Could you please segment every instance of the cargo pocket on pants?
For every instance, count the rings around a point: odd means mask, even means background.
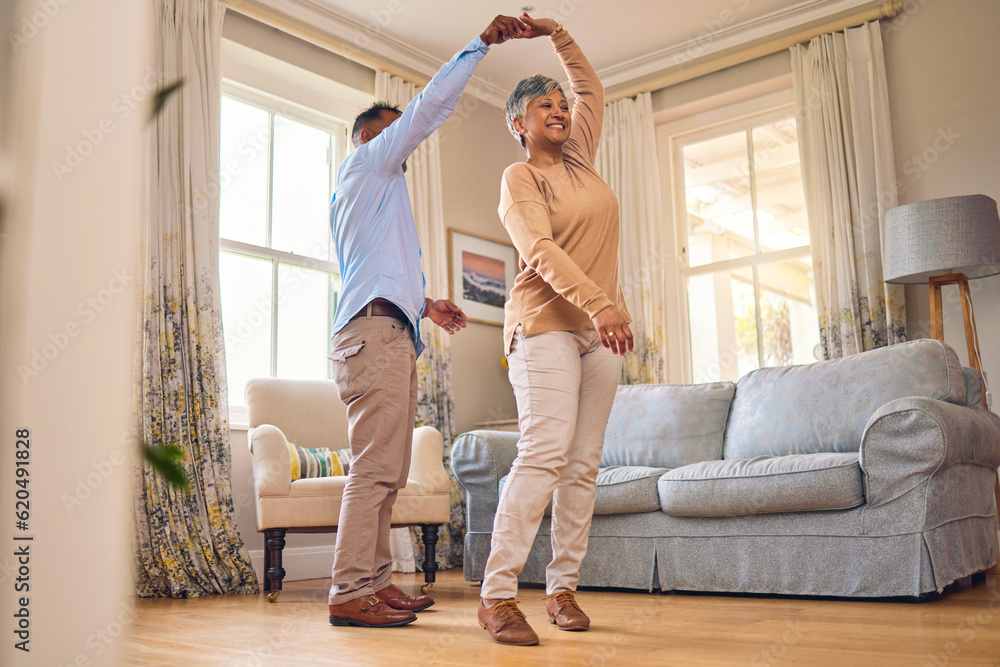
[[[337,386],[338,394],[341,400],[347,403],[366,392],[370,387],[372,383],[365,346],[366,340],[353,341],[336,349],[329,357],[333,364],[333,378]]]

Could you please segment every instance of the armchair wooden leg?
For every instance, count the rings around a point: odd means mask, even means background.
[[[425,548],[425,556],[423,564],[425,583],[421,588],[421,593],[426,593],[434,584],[438,567],[436,560],[436,545],[438,534],[438,525],[422,525],[422,538]]]
[[[265,538],[264,561],[263,569],[264,577],[263,587],[265,591],[271,591],[271,584],[270,579],[266,576],[271,566],[271,552],[266,546],[266,540]]]
[[[275,602],[282,588],[282,582],[285,572],[282,566],[282,551],[285,545],[285,538],[286,528],[265,529],[265,555],[266,579],[265,590],[271,590],[267,597],[269,602]]]

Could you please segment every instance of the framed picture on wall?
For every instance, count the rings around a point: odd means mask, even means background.
[[[449,227],[448,233],[449,287],[449,298],[464,311],[469,321],[502,326],[504,317],[504,304],[508,297],[517,272],[517,253],[512,245]]]

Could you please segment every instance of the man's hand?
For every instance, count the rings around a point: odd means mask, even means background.
[[[545,35],[549,35],[560,27],[558,23],[552,19],[544,18],[535,19],[531,17],[525,11],[519,19],[529,30],[529,34],[523,38],[532,38]]]
[[[450,335],[467,326],[466,321],[466,316],[462,310],[449,300],[445,299],[431,300],[428,298],[423,315],[443,329]]]
[[[501,44],[511,39],[524,38],[528,37],[529,29],[518,19],[513,17],[498,15],[485,30],[481,33],[480,38],[486,45]]]
[[[610,348],[613,353],[624,355],[626,351],[632,351],[634,346],[633,336],[626,320],[614,306],[610,306],[598,312],[592,319],[593,324],[599,335],[601,341],[604,346]]]

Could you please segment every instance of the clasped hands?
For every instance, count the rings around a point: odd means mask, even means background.
[[[552,34],[560,25],[552,19],[534,19],[524,12],[520,18],[498,15],[485,30],[479,36],[486,45],[501,44],[512,39],[527,39]]]

